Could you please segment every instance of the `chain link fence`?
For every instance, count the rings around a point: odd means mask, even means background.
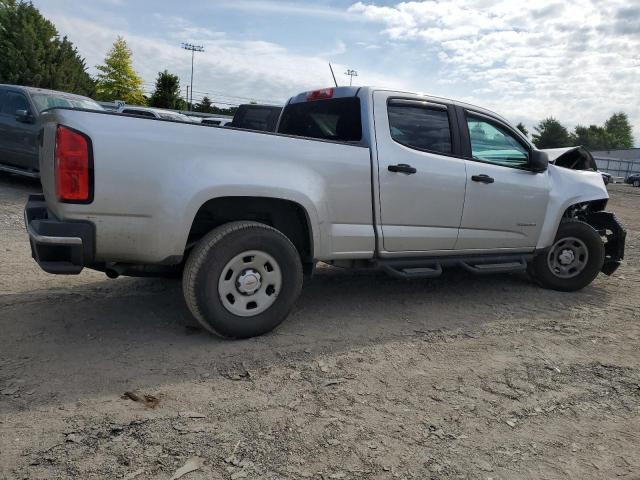
[[[614,177],[619,177],[625,179],[632,174],[640,174],[640,148],[626,150],[603,152],[591,152],[600,170],[608,173]]]

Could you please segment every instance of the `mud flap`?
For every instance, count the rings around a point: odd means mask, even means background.
[[[595,228],[605,240],[605,260],[601,272],[607,275],[611,275],[616,271],[624,257],[626,235],[626,231],[623,225],[619,222],[614,214],[609,212],[595,212],[588,215],[585,220],[589,224]]]

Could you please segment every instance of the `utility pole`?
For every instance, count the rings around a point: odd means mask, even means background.
[[[352,81],[354,76],[358,76],[358,72],[354,70],[350,69],[348,69],[345,73],[345,75],[350,77],[350,86],[352,85]]]
[[[193,102],[193,84],[194,62],[194,56],[195,52],[204,52],[204,47],[202,46],[195,45],[188,43],[182,43],[182,48],[186,50],[191,51],[192,55],[191,72],[191,79],[190,98],[188,102],[188,110],[191,111]]]

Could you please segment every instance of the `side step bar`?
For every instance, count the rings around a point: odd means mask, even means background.
[[[434,278],[441,275],[444,267],[460,267],[474,274],[484,274],[526,271],[528,261],[533,260],[533,254],[508,254],[506,255],[468,256],[440,257],[396,259],[380,259],[376,260],[377,265],[388,274],[397,278],[407,279]]]
[[[16,167],[14,167],[7,165],[0,164],[0,172],[4,172],[28,177],[33,178],[39,178],[40,176],[39,172],[32,170],[23,169]]]

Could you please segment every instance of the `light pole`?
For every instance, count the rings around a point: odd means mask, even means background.
[[[190,111],[192,110],[193,90],[193,83],[194,61],[194,56],[195,52],[204,52],[204,47],[202,46],[195,45],[188,43],[182,43],[182,48],[186,50],[191,51],[192,55],[191,72],[191,80],[190,97],[188,100],[189,105],[188,106],[188,110]]]
[[[344,74],[350,77],[350,87],[352,84],[352,80],[354,76],[358,76],[358,72],[352,69],[348,69]]]

